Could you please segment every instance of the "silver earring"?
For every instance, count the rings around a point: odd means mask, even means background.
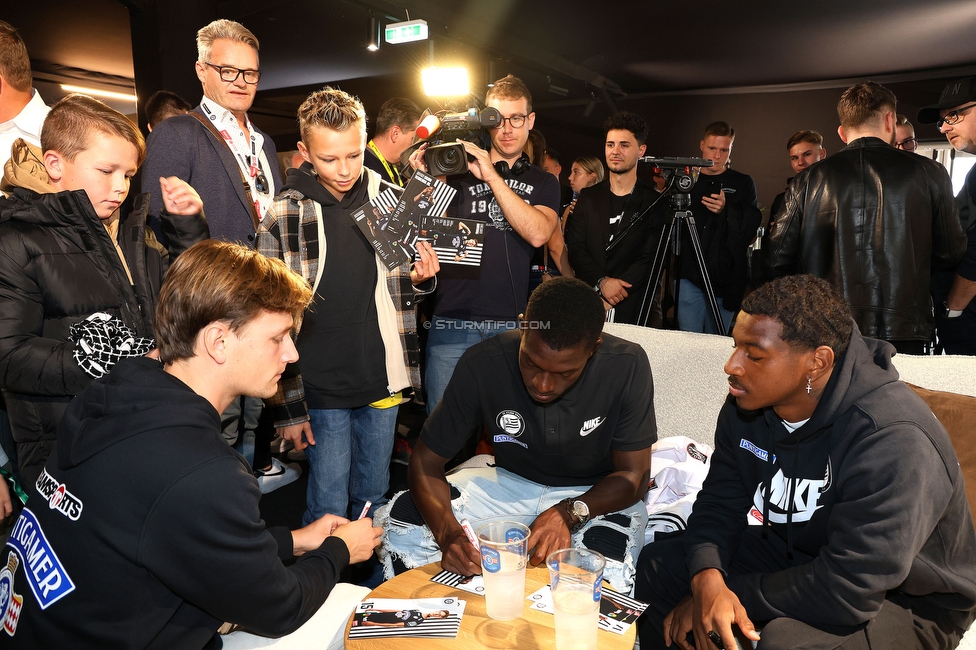
[[[812,390],[812,378],[808,376],[807,380],[806,389],[807,394],[810,394]]]

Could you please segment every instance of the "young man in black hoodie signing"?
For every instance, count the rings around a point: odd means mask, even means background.
[[[266,529],[259,512],[260,489],[245,460],[222,440],[219,414],[240,394],[263,398],[273,395],[285,366],[299,358],[290,331],[312,296],[308,285],[279,262],[235,244],[208,239],[186,250],[170,268],[160,293],[155,322],[159,361],[142,356],[118,362],[110,375],[91,383],[68,407],[60,427],[56,454],[49,458],[10,534],[0,568],[0,620],[13,648],[220,648],[217,630],[227,621],[262,636],[278,637],[294,632],[318,612],[342,611],[330,630],[317,629],[317,640],[330,648],[342,648],[342,625],[366,589],[335,589],[339,573],[348,563],[365,561],[378,543],[380,532],[367,517],[353,523],[330,514],[299,530]],[[235,631],[223,647],[250,647]],[[289,568],[281,561],[300,556]]]
[[[726,365],[731,393],[719,416],[711,467],[683,536],[647,545],[639,558],[636,597],[651,602],[640,626],[642,650],[676,645],[700,649],[734,647],[733,626],[760,648],[954,648],[976,616],[976,536],[957,459],[946,431],[927,406],[899,377],[891,363],[892,345],[861,336],[848,307],[826,281],[805,275],[785,277],[763,286],[745,299],[733,332],[735,349]]]

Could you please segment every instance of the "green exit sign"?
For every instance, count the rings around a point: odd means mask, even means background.
[[[404,22],[392,23],[386,26],[385,31],[385,42],[392,44],[397,44],[428,39],[428,26],[425,20],[413,20]]]

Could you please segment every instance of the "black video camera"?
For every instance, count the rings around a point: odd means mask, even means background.
[[[668,157],[656,157],[646,156],[639,158],[640,162],[648,163],[660,170],[663,178],[667,181],[667,188],[676,187],[679,192],[687,193],[695,186],[698,174],[692,168],[713,167],[714,161],[700,158]]]
[[[472,142],[486,149],[491,145],[488,131],[498,126],[501,122],[500,112],[491,106],[479,111],[474,107],[463,113],[451,113],[441,116],[427,116],[418,128],[418,135],[426,131],[429,145],[424,154],[424,160],[430,174],[434,176],[462,174],[467,172],[468,157],[463,146],[457,141],[464,140]]]

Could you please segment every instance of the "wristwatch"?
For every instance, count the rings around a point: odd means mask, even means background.
[[[963,310],[955,310],[949,309],[946,302],[942,302],[942,309],[940,315],[946,318],[955,318],[963,314]]]
[[[573,535],[586,525],[590,518],[589,507],[584,501],[576,499],[568,498],[560,502],[566,509],[572,522],[570,531]]]

